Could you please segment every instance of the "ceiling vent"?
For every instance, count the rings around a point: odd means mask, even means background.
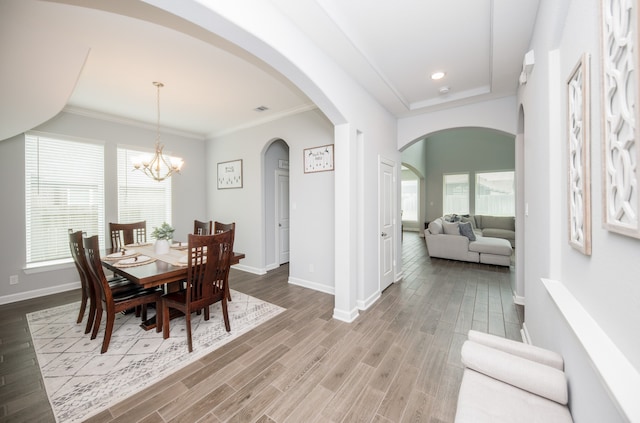
[[[260,106],[256,108],[253,110],[257,112],[262,112],[268,110],[269,108],[265,106]]]

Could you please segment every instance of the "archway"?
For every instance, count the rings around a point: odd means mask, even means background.
[[[289,261],[289,178],[289,146],[283,139],[273,139],[263,151],[263,173],[262,177],[264,197],[264,236],[265,266],[266,270],[271,270]]]

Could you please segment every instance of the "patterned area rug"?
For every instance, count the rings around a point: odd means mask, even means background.
[[[90,334],[84,334],[86,319],[80,324],[76,324],[79,302],[36,312],[27,315],[30,330],[47,393],[57,422],[78,422],[104,410],[200,358],[281,313],[285,309],[232,290],[231,294],[233,301],[228,303],[231,332],[227,333],[224,327],[220,302],[211,307],[211,319],[205,322],[202,315],[192,314],[193,352],[188,352],[184,317],[171,320],[171,337],[166,340],[154,329],[146,331],[140,328],[140,320],[133,314],[117,316],[108,351],[104,354],[100,354],[104,330],[104,317],[98,337],[90,341]]]

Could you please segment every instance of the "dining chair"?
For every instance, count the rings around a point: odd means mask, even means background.
[[[85,255],[83,243],[83,238],[87,234],[82,231],[73,231],[73,229],[69,229],[69,242],[72,257],[80,278],[81,286],[81,302],[80,309],[77,321],[78,324],[82,322],[87,305],[89,303],[89,312],[85,330],[85,334],[90,332],[95,318],[96,306],[96,293],[88,267]],[[107,280],[112,289],[118,289],[122,286],[131,282],[118,274]]]
[[[226,330],[230,332],[230,326],[227,307],[226,287],[230,265],[230,260],[232,252],[231,243],[231,231],[226,231],[219,234],[201,236],[188,234],[188,262],[186,286],[183,290],[166,294],[162,297],[163,334],[164,340],[170,337],[170,309],[176,309],[184,313],[186,323],[188,347],[189,352],[193,352],[191,322],[191,313],[204,309],[204,320],[210,320],[210,305],[220,301]]]
[[[156,331],[160,332],[162,328],[162,297],[163,291],[160,287],[146,289],[132,282],[112,288],[109,284],[103,270],[100,254],[98,235],[82,239],[90,276],[94,285],[94,291],[99,292],[100,301],[96,301],[96,314],[91,339],[96,339],[99,329],[103,312],[106,312],[106,320],[105,331],[101,353],[105,353],[108,349],[114,325],[116,314],[142,305],[142,320],[147,321],[147,304],[155,302],[156,314]]]
[[[216,221],[215,220],[214,225],[213,233],[216,234],[226,231],[231,231],[232,236],[231,237],[231,247],[233,251],[235,235],[235,229],[236,225],[235,222],[229,223],[227,224]],[[231,301],[231,298],[229,285],[227,282],[226,286],[227,292],[227,297],[228,301]]]
[[[95,297],[93,288],[93,284],[87,273],[86,259],[84,255],[83,240],[83,232],[79,231],[73,232],[73,229],[69,229],[69,242],[72,257],[80,278],[81,286],[81,302],[77,322],[79,325],[82,321],[88,304],[89,304],[89,312],[85,330],[85,334],[89,333],[92,327],[95,315]]]
[[[114,251],[121,249],[127,245],[135,243],[147,243],[146,230],[146,221],[139,221],[141,222],[123,223],[109,222],[109,229],[111,240],[111,245]]]
[[[212,221],[204,222],[198,220],[194,220],[194,229],[193,234],[198,235],[211,235],[212,233]]]

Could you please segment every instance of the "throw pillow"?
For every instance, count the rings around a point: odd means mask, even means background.
[[[433,221],[429,223],[428,228],[429,232],[432,234],[441,234],[443,233],[443,229],[441,224],[437,221]]]
[[[460,234],[466,236],[470,241],[474,241],[476,240],[476,236],[473,230],[472,226],[470,222],[461,222],[459,225],[459,230]]]
[[[460,235],[459,228],[459,222],[443,222],[444,233],[446,234],[453,235]]]
[[[471,224],[472,228],[472,229],[476,229],[475,225],[475,221],[473,217],[468,217],[470,216],[464,217],[464,215],[461,219],[462,222],[468,222]]]

